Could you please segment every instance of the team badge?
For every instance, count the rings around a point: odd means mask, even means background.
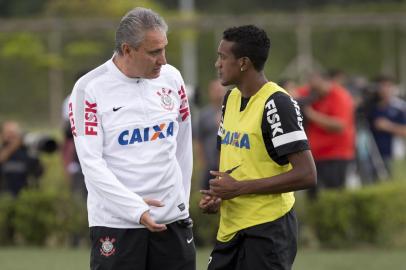
[[[104,238],[100,238],[101,246],[100,251],[102,256],[108,257],[114,254],[116,250],[114,246],[114,242],[117,240],[114,238],[110,239],[108,236],[103,239]]]
[[[157,91],[157,95],[161,97],[161,106],[165,109],[171,111],[173,110],[174,106],[174,102],[170,95],[172,92],[172,90],[163,88],[161,88],[161,89]]]

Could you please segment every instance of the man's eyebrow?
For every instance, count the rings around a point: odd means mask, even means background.
[[[152,53],[154,53],[159,52],[164,50],[164,48],[159,48],[157,49],[147,50],[147,52]]]

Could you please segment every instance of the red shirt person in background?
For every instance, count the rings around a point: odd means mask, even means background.
[[[298,89],[298,93],[305,119],[305,128],[313,155],[315,160],[318,174],[318,188],[341,188],[345,186],[346,177],[348,165],[354,157],[355,151],[355,135],[354,112],[354,106],[352,98],[346,89],[323,75],[314,73],[310,76],[308,85]],[[310,192],[310,195],[313,199],[317,193],[317,189]]]

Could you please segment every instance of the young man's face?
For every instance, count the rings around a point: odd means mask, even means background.
[[[150,30],[145,33],[144,39],[141,43],[137,48],[132,48],[129,54],[129,59],[128,63],[132,72],[130,72],[138,77],[149,79],[157,78],[160,74],[161,67],[167,63],[165,53],[165,49],[168,43],[167,38],[165,33],[159,30]]]
[[[378,94],[381,99],[385,101],[388,101],[392,99],[395,94],[395,86],[393,82],[389,81],[383,81],[378,84]]]
[[[237,84],[239,80],[239,77],[241,73],[240,66],[238,60],[234,55],[231,50],[232,46],[236,43],[230,41],[222,40],[219,45],[218,50],[218,57],[215,63],[215,67],[216,67],[218,71],[218,75],[222,85],[226,86],[228,85]]]

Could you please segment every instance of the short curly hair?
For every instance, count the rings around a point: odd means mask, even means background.
[[[247,57],[250,59],[253,64],[254,68],[258,71],[262,71],[269,54],[270,46],[270,40],[264,30],[256,26],[252,25],[243,25],[245,26],[233,27],[226,29],[223,33],[223,40],[230,41],[235,43],[231,50],[236,58]]]

